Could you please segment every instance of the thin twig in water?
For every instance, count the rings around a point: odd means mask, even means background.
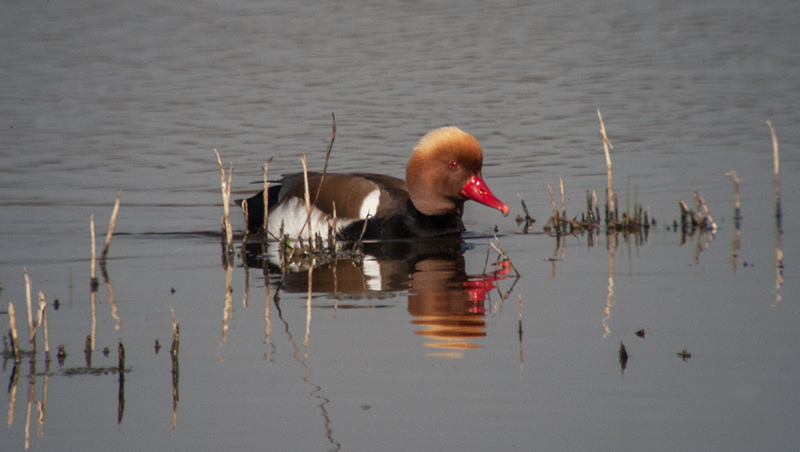
[[[364,220],[363,227],[362,225],[362,230],[358,239],[354,244],[352,249],[352,253],[355,254],[357,249],[361,248],[363,245],[363,238],[365,234],[367,227],[369,219],[373,217],[369,213]]]
[[[316,204],[323,185],[324,180],[326,175],[330,156],[336,133],[336,128],[335,117],[332,112],[333,123],[332,130],[332,136],[327,149],[325,161],[319,183],[312,203],[309,203],[309,196],[306,192],[306,202],[308,212],[306,220],[301,228],[300,235],[301,235],[305,227],[309,225],[309,246],[311,247],[312,237],[310,225],[310,221],[313,208]],[[307,172],[305,160],[305,154],[300,158],[303,162],[306,185],[306,191],[308,191],[308,185]],[[309,204],[312,208],[308,208]]]
[[[315,195],[313,204],[315,206],[322,188],[322,184],[326,175],[328,167],[329,162],[329,158],[331,153],[336,134],[336,127],[335,116],[332,111],[332,135],[328,147],[326,151],[326,156],[322,174],[320,178],[320,182]]]
[[[508,262],[511,267],[515,272],[517,276],[521,276],[521,275],[513,263],[508,255],[503,249],[495,232],[492,230],[491,232],[495,240],[496,244],[489,241],[489,244]]]

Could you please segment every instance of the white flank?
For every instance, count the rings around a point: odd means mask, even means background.
[[[299,235],[308,215],[304,201],[298,198],[292,198],[280,204],[273,210],[269,212],[268,225],[268,231],[272,236],[277,237],[280,235],[281,224],[283,223],[283,233],[288,235],[293,241]],[[328,236],[329,224],[332,224],[332,218],[314,207],[310,219],[310,225],[312,232],[315,236],[319,234],[323,240],[327,240]],[[337,229],[341,229],[353,222],[353,220],[337,219]],[[308,236],[308,225],[302,235],[305,240]]]
[[[380,199],[380,190],[376,188],[365,197],[362,203],[360,211],[360,218],[365,219],[369,215],[374,216],[377,212]]]

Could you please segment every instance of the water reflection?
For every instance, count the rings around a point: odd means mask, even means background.
[[[347,309],[366,307],[355,300],[366,299],[370,308],[393,306],[381,301],[402,292],[408,292],[408,311],[413,318],[410,323],[421,327],[414,333],[430,340],[423,345],[435,350],[430,355],[452,357],[461,357],[462,350],[482,347],[475,340],[485,336],[485,316],[497,308],[491,301],[492,292],[497,291],[498,304],[503,302],[514,288],[501,292],[497,283],[511,275],[511,262],[499,257],[494,268],[477,275],[469,275],[465,269],[464,250],[472,245],[465,244],[460,237],[423,240],[364,243],[363,254],[349,255],[320,262],[310,259],[296,261],[282,268],[273,253],[262,254],[261,243],[248,244],[245,250],[245,268],[260,267],[272,278],[278,292],[305,293],[316,293],[326,293],[333,301],[328,304],[323,303],[322,307]],[[306,322],[310,324],[310,303]]]

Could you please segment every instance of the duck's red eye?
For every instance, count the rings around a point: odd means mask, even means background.
[[[455,169],[458,168],[459,165],[457,161],[451,161],[449,164],[449,165],[451,169]]]

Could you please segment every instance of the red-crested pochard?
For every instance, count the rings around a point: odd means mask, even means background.
[[[319,189],[319,194],[313,208],[310,223],[313,232],[327,238],[329,225],[333,223],[334,204],[336,213],[336,235],[343,240],[356,240],[363,234],[364,240],[428,237],[462,233],[465,229],[462,221],[463,207],[466,200],[471,199],[508,214],[510,208],[494,196],[482,178],[481,172],[483,159],[482,148],[475,138],[455,127],[443,127],[430,132],[423,137],[414,149],[406,168],[406,181],[390,176],[363,173],[331,174],[308,173],[311,203]],[[308,215],[304,199],[304,180],[302,172],[285,177],[268,189],[268,233],[277,238],[282,226],[284,234],[294,237],[299,234]],[[248,211],[248,229],[255,233],[262,228],[264,216],[263,191],[245,201]]]

